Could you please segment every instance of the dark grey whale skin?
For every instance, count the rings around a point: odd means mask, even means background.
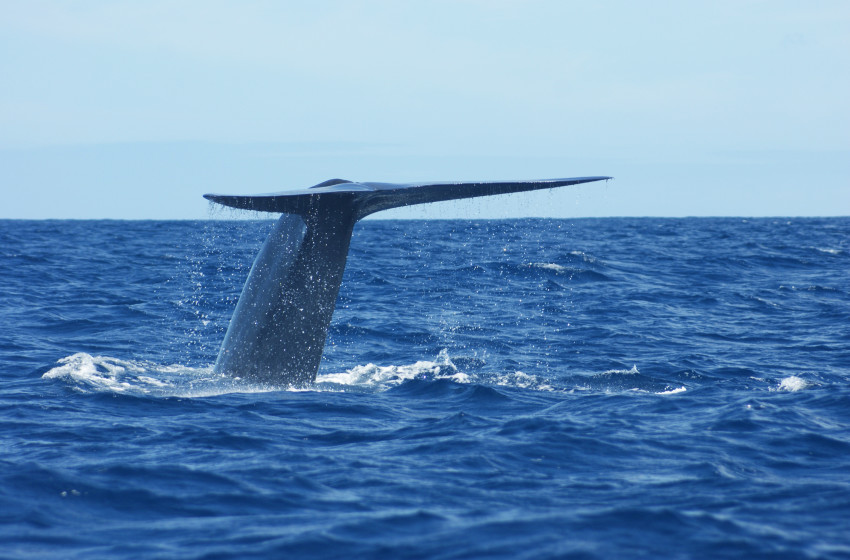
[[[278,386],[305,386],[315,381],[345,267],[352,231],[356,222],[369,214],[391,208],[423,203],[551,188],[609,179],[603,176],[504,182],[446,182],[399,184],[368,182],[359,183],[338,179],[329,180],[307,189],[259,195],[204,195],[208,200],[234,208],[283,213],[256,258],[237,304],[214,367],[215,372]]]

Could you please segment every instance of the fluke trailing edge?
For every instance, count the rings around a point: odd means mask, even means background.
[[[204,195],[208,200],[234,208],[282,213],[281,217],[256,258],[233,315],[215,364],[215,371],[256,381],[285,385],[305,385],[315,380],[343,274],[354,224],[365,216],[382,210],[416,204],[551,188],[609,179],[611,177],[596,176],[575,178],[503,182],[448,182],[397,184],[332,179],[306,189],[259,195]]]

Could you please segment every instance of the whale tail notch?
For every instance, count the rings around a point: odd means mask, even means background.
[[[594,176],[563,179],[504,182],[442,182],[399,184],[332,179],[306,189],[258,195],[203,195],[210,201],[234,208],[283,214],[255,260],[236,307],[215,364],[215,372],[276,385],[306,385],[315,381],[346,262],[350,240],[355,223],[367,215],[383,210],[415,204],[552,188],[609,179],[610,177]]]

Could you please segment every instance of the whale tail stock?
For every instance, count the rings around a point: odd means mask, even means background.
[[[209,201],[240,209],[283,213],[256,258],[236,307],[215,364],[215,371],[260,382],[282,385],[306,385],[315,380],[344,270],[353,228],[357,221],[374,212],[407,205],[551,188],[609,179],[611,177],[596,176],[573,178],[507,182],[455,182],[396,184],[333,179],[306,189],[259,195],[204,195]]]

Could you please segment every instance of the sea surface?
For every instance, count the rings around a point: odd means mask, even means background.
[[[611,219],[474,221],[367,221],[358,223],[317,383],[296,389],[255,384],[213,374],[212,366],[243,283],[272,221],[0,221],[0,558],[526,558],[850,558],[850,218]]]

